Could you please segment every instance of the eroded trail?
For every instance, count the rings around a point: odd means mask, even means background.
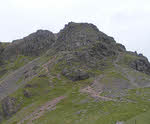
[[[50,101],[49,101],[41,106],[41,107],[38,108],[32,113],[28,116],[26,116],[23,120],[16,124],[22,124],[26,121],[28,121],[28,123],[26,124],[32,124],[32,120],[33,121],[39,118],[45,114],[46,112],[51,111],[56,109],[56,104],[57,104],[62,100],[66,97],[65,96],[62,96],[58,97]]]
[[[80,90],[80,92],[85,93],[86,93],[92,97],[94,98],[98,98],[106,101],[116,101],[116,100],[108,97],[100,96],[101,92],[99,92],[95,91],[92,87],[88,86]]]
[[[43,68],[46,72],[47,74],[49,72],[48,67],[48,66],[54,62],[56,58],[56,56],[53,57],[53,58],[48,61],[48,62],[41,66],[43,67]]]

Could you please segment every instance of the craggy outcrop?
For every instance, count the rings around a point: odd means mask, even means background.
[[[63,75],[69,79],[73,81],[75,81],[84,80],[89,78],[89,74],[86,72],[80,69],[72,68],[65,68],[62,72]]]
[[[141,56],[141,53],[138,58],[139,59],[135,59],[130,65],[130,67],[136,70],[150,75],[150,64],[147,58],[143,56]]]
[[[62,50],[72,50],[77,49],[83,47],[87,47],[99,41],[103,41],[107,43],[110,43],[115,42],[113,38],[108,36],[105,34],[99,31],[97,27],[95,25],[87,23],[77,23],[71,22],[66,25],[65,25],[64,29],[63,29],[57,34],[58,40],[57,38],[57,43],[54,45],[58,48]]]
[[[38,30],[37,32],[33,33],[26,37],[22,39],[13,41],[10,45],[7,46],[9,47],[6,47],[3,53],[4,53],[4,58],[7,59],[13,56],[19,55],[19,54],[27,56],[38,56],[40,55],[50,48],[51,46],[55,41],[55,35],[51,32],[47,30]]]
[[[126,51],[124,46],[116,43],[114,39],[99,31],[97,27],[95,25],[87,23],[76,23],[72,22],[67,25],[65,25],[64,29],[63,29],[59,32],[57,36],[58,38],[55,44],[56,51],[65,51],[66,54],[64,55],[63,56],[62,60],[64,60],[67,66],[73,67],[72,68],[67,70],[64,66],[62,73],[65,76],[69,79],[74,81],[79,80],[85,79],[89,77],[90,76],[86,74],[79,70],[83,68],[83,67],[88,69],[89,68],[96,68],[98,69],[105,65],[105,63],[100,62],[107,57],[111,57],[115,56],[121,51]],[[78,63],[78,66],[75,65]]]
[[[18,104],[17,101],[15,98],[11,97],[7,96],[9,97],[4,98],[2,101],[2,106],[3,114],[5,118],[9,118],[10,117],[19,110],[20,106],[19,102]]]
[[[1,66],[3,64],[2,55],[3,52],[5,48],[4,46],[6,46],[4,44],[6,43],[1,43],[0,41],[0,64]]]

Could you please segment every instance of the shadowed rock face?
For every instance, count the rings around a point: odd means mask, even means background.
[[[0,65],[4,64],[3,63],[2,58],[2,54],[5,48],[4,45],[5,47],[4,43],[1,43],[0,41]],[[8,44],[6,43],[5,43],[6,45]]]
[[[3,51],[4,55],[2,56],[7,59],[11,57],[19,54],[27,56],[37,56],[49,49],[51,46],[55,41],[55,36],[52,32],[45,30],[38,30],[38,31],[22,39],[13,41],[9,46],[5,48],[4,53]]]
[[[67,69],[67,68],[63,70],[62,73],[64,76],[73,81],[84,80],[89,78],[89,74],[80,69],[73,68],[75,69],[72,68],[68,69]]]
[[[150,75],[150,64],[147,58],[143,56],[139,56],[139,58],[135,60],[131,63],[131,67],[136,70],[142,72],[143,72]]]

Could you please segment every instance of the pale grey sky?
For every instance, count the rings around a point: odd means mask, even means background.
[[[116,41],[121,43],[125,45],[128,50],[137,51],[145,55],[150,58],[150,4],[150,0],[1,0],[0,9],[0,41],[6,42],[21,38],[39,29],[47,29],[53,32],[57,32],[64,27],[64,25],[70,21],[79,22],[87,22],[95,24],[100,30],[109,35],[115,37]]]

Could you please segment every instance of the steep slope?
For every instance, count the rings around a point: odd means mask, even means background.
[[[119,123],[134,119],[135,116],[148,112],[150,109],[150,64],[147,58],[140,54],[133,52],[126,51],[126,49],[123,45],[119,44],[111,37],[99,31],[95,25],[87,23],[79,23],[69,22],[58,34],[54,34],[48,31],[38,31],[30,35],[26,38],[14,42],[4,49],[8,56],[9,57],[2,57],[7,60],[14,58],[19,53],[15,51],[16,47],[20,54],[27,57],[31,57],[32,59],[15,69],[15,71],[1,78],[1,91],[0,95],[1,99],[1,106],[0,119],[3,124],[50,124],[48,123],[57,124],[114,124]]]
[[[11,43],[7,44],[5,43],[1,43],[0,46],[0,61],[1,65],[0,72],[0,77],[4,76],[5,75],[11,71],[13,71],[26,64],[30,61],[40,56],[46,52],[46,51],[52,47],[52,45],[56,40],[56,39],[55,35],[51,32],[47,30],[39,30],[34,33],[30,34],[30,35],[25,37],[22,39],[16,40]]]

